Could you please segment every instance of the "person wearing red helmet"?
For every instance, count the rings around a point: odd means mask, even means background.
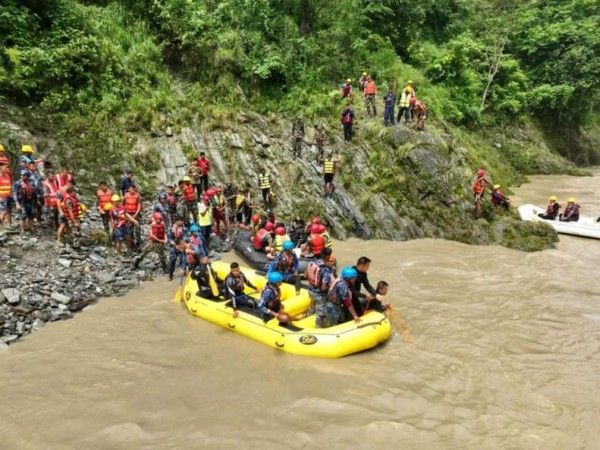
[[[284,226],[277,226],[274,231],[275,231],[274,247],[277,252],[281,252],[284,242],[290,241],[290,238]]]
[[[319,224],[314,224],[310,226],[310,234],[308,238],[306,243],[302,247],[302,251],[307,255],[311,255],[315,258],[319,258],[323,249],[325,248],[325,239],[320,235],[321,225]]]
[[[472,186],[474,194],[474,198],[475,212],[476,219],[480,218],[481,214],[481,202],[485,192],[486,186],[493,187],[489,180],[485,176],[485,171],[481,169],[477,172],[476,178]]]
[[[150,228],[148,236],[148,240],[146,244],[139,255],[134,258],[132,262],[132,267],[137,270],[139,264],[145,256],[152,252],[156,253],[159,257],[163,271],[167,273],[166,251],[167,241],[167,237],[166,228],[164,223],[162,214],[159,211],[152,214],[152,220],[150,224]]]

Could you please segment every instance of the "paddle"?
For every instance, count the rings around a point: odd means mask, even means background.
[[[210,263],[207,263],[207,268],[209,285],[211,289],[212,294],[215,298],[219,296],[219,290],[215,279],[216,277],[214,273],[214,271]]]
[[[184,270],[180,278],[179,285],[173,300],[174,302],[179,303],[183,300],[183,295],[184,291],[183,286],[183,281],[185,277],[186,271]]]

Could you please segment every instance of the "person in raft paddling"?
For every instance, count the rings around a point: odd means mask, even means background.
[[[575,202],[575,198],[571,197],[567,199],[567,204],[565,208],[564,213],[559,215],[559,220],[569,222],[577,222],[579,219],[580,205]]]
[[[267,277],[268,282],[261,294],[261,299],[258,307],[263,315],[263,320],[266,322],[272,318],[276,318],[280,324],[284,324],[290,321],[290,317],[285,313],[283,312],[284,306],[281,302],[281,295],[280,286],[283,280],[282,275],[278,272],[270,272]]]
[[[538,214],[539,217],[548,220],[555,220],[558,215],[559,215],[560,205],[557,201],[557,196],[553,195],[548,198],[548,202],[547,207],[545,212]]]
[[[256,291],[257,287],[252,284],[241,271],[238,262],[233,262],[230,266],[230,271],[225,280],[226,295],[232,302],[232,306],[234,310],[233,317],[235,318],[239,317],[238,306],[248,307],[255,309],[256,305],[254,300],[244,293],[244,286],[248,286]]]

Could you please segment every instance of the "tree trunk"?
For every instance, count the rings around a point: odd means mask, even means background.
[[[310,27],[311,14],[310,7],[310,0],[300,0],[301,17],[300,34],[302,37],[306,37],[309,33]]]

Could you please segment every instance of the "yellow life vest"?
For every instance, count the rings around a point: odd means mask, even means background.
[[[212,205],[208,205],[210,206],[207,206],[208,211],[205,215],[199,214],[201,213],[198,214],[199,218],[198,220],[199,222],[199,226],[210,226],[212,223]]]
[[[323,164],[324,166],[324,173],[328,174],[335,173],[335,162],[332,160],[326,159]]]
[[[328,232],[323,232],[325,233],[321,233],[321,235],[324,239],[326,248],[332,248],[333,246],[332,240]]]
[[[276,235],[275,238],[274,242],[275,248],[277,251],[282,251],[282,246],[284,242],[289,241],[290,241],[290,237],[286,234],[284,235]]]
[[[264,174],[265,175],[261,174],[260,176],[259,174],[259,188],[262,189],[266,189],[271,187],[270,181],[268,175]]]

